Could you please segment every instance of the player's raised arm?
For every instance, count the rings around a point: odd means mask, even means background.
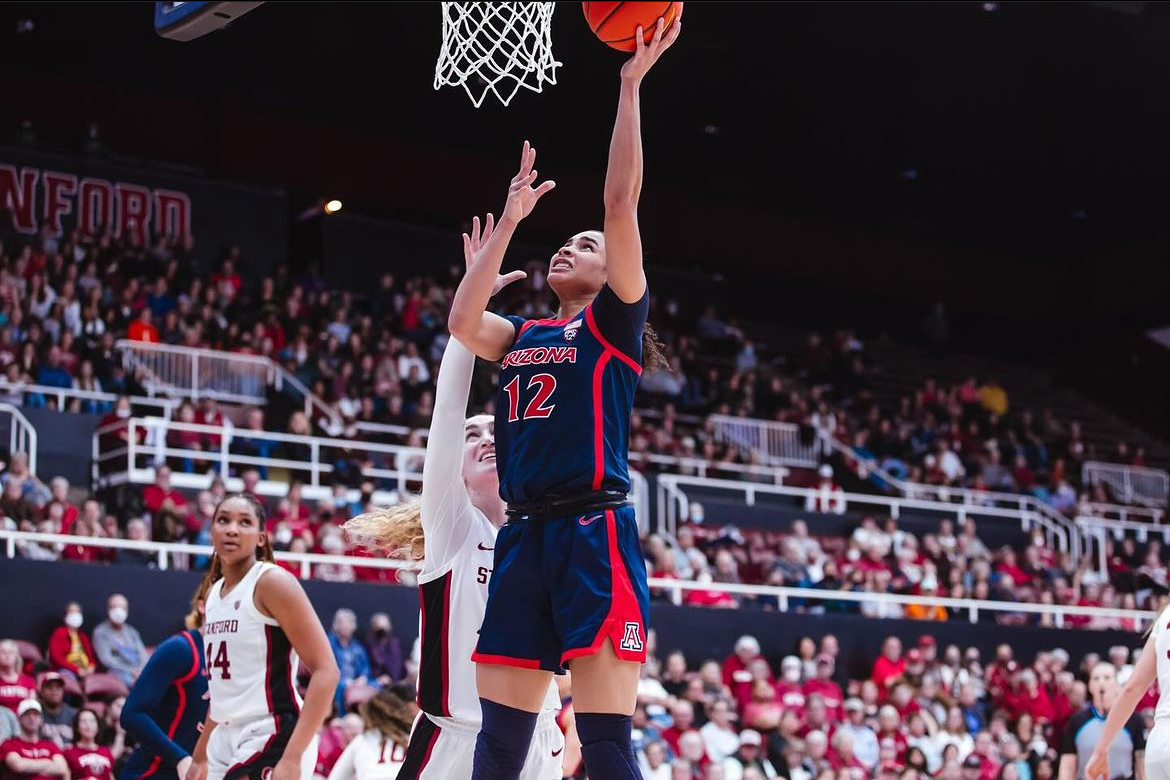
[[[604,226],[607,257],[607,284],[623,302],[634,303],[641,299],[646,287],[640,235],[637,219],[637,207],[642,185],[643,159],[640,125],[640,87],[642,79],[658,59],[677,39],[681,31],[681,9],[680,14],[667,32],[664,19],[659,19],[656,31],[650,43],[646,45],[642,28],[637,28],[637,52],[622,68],[619,103],[610,147],[604,194],[605,217]]]
[[[492,215],[488,214],[485,240],[456,291],[448,321],[449,333],[483,359],[500,360],[515,339],[515,326],[507,320],[486,310],[496,285],[504,256],[516,227],[530,213],[539,199],[555,187],[554,181],[546,181],[534,188],[538,173],[534,168],[536,150],[525,140],[519,172],[511,182],[506,203],[499,222],[494,224]],[[464,233],[465,250],[469,245],[470,237]]]

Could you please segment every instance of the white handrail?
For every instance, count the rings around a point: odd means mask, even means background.
[[[1148,506],[1166,508],[1170,499],[1170,474],[1160,469],[1096,461],[1086,461],[1082,466],[1082,481],[1087,484],[1106,484],[1113,490],[1117,498],[1124,503],[1138,503]]]
[[[1044,529],[1049,545],[1055,541],[1062,552],[1070,549],[1070,535],[1065,527],[1052,523],[1042,516],[1018,510],[868,494],[843,493],[846,505],[881,506],[887,508],[891,517],[898,518],[902,509],[930,511],[952,515],[961,523],[968,517],[982,517],[1003,519],[1019,522],[1022,530],[1029,531],[1033,523]],[[661,528],[674,535],[679,517],[685,519],[689,513],[689,500],[680,487],[687,485],[702,488],[726,490],[743,493],[748,506],[754,505],[757,494],[776,495],[808,499],[819,495],[815,489],[761,484],[663,474],[658,477],[660,494],[659,505]]]
[[[1156,508],[1087,502],[1078,505],[1079,517],[1125,520],[1133,518],[1145,518],[1145,522],[1160,524],[1165,521],[1165,511]]]
[[[1056,526],[1065,529],[1076,549],[1078,528],[1070,519],[1035,497],[1023,494],[975,490],[910,482],[899,479],[881,468],[874,459],[865,459],[849,446],[831,438],[829,442],[832,449],[861,465],[864,470],[859,476],[866,477],[868,472],[876,475],[904,496],[914,498],[933,496],[940,502],[950,504],[957,500],[963,506],[985,506],[989,503],[1015,505],[1022,514],[1043,519],[1041,524]]]
[[[32,393],[56,397],[59,409],[64,409],[66,399],[94,400],[114,404],[120,398],[119,394],[73,388],[65,388],[20,382],[13,383],[5,379],[0,379],[0,392],[21,393],[19,394]],[[131,404],[139,406],[153,406],[162,410],[164,416],[170,416],[180,403],[174,399],[140,396],[127,396]]]
[[[257,383],[264,387],[272,386],[280,391],[286,382],[302,396],[306,416],[312,418],[314,408],[336,426],[340,421],[339,413],[334,408],[315,395],[298,379],[277,362],[263,356],[122,339],[115,344],[121,350],[128,369],[136,365],[144,368],[154,380],[147,387],[153,392],[155,383],[163,386],[170,394],[197,400],[202,397],[210,397],[229,402],[262,405],[268,403],[264,392],[250,389]]]
[[[714,461],[702,458],[669,456],[643,452],[629,452],[628,459],[632,463],[657,465],[694,471],[698,476],[706,477],[709,471],[723,471],[761,477],[774,484],[783,484],[783,480],[789,475],[790,470],[782,466],[772,466],[752,464],[743,464]]]
[[[772,464],[802,467],[815,467],[818,462],[816,444],[808,445],[801,442],[800,426],[794,424],[715,414],[709,416],[708,420],[711,424],[717,441],[733,444],[743,449],[760,453]]]
[[[36,429],[17,407],[7,403],[0,403],[0,414],[6,413],[11,415],[11,420],[9,448],[10,453],[22,452],[26,454],[30,473],[37,474],[37,453],[38,447]]]
[[[776,597],[781,612],[789,611],[792,600],[809,601],[850,602],[865,604],[926,604],[967,611],[970,622],[977,622],[979,611],[1052,615],[1056,626],[1062,627],[1066,616],[1135,621],[1135,628],[1156,616],[1155,612],[1123,609],[935,597],[930,599],[919,596],[885,593],[693,581],[649,577],[648,586],[654,590],[719,592],[753,596]],[[211,546],[172,542],[140,541],[94,537],[0,530],[0,539],[6,540],[7,558],[16,558],[19,543],[75,544],[85,546],[146,551],[157,554],[160,569],[169,569],[169,557],[175,553],[210,556],[214,550]],[[419,563],[389,559],[285,552],[277,551],[275,559],[301,563],[303,577],[313,564],[343,565],[358,568],[417,570]]]
[[[169,569],[169,557],[177,552],[210,557],[214,552],[214,547],[178,542],[165,542],[143,541],[97,537],[0,530],[0,539],[6,540],[7,558],[16,558],[17,543],[50,543],[58,545],[74,545],[112,549],[127,549],[156,553],[160,571]],[[308,578],[311,565],[343,565],[357,568],[394,569],[419,569],[418,563],[382,558],[375,558],[282,551],[274,551],[275,560],[301,563],[301,577]]]
[[[1078,516],[1074,521],[1081,530],[1082,541],[1080,551],[1082,555],[1092,555],[1092,548],[1088,540],[1093,540],[1098,543],[1097,558],[1097,569],[1099,573],[1106,574],[1108,570],[1108,562],[1106,554],[1106,534],[1110,533],[1115,541],[1123,541],[1126,530],[1134,532],[1137,542],[1145,544],[1151,535],[1160,536],[1164,544],[1170,544],[1170,525],[1122,519],[1115,519],[1093,516]]]

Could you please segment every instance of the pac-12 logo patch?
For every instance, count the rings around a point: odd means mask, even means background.
[[[575,321],[565,326],[564,331],[564,337],[566,342],[570,342],[574,340],[577,334],[578,329],[581,324],[581,320],[575,320]]]
[[[625,624],[623,636],[619,645],[620,649],[635,652],[643,652],[644,646],[641,636],[640,625],[636,622],[626,622]]]

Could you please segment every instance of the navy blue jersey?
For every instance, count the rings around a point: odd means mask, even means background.
[[[205,696],[208,689],[200,632],[193,630],[185,630],[160,644],[150,658],[127,698],[120,718],[123,728],[140,743],[120,773],[119,780],[143,780],[147,778],[176,778],[176,763],[191,753],[199,737],[199,727],[204,721],[209,706]]]
[[[529,320],[508,316],[516,328],[516,340],[503,358],[495,410],[495,439],[501,496],[508,504],[521,504],[553,497],[567,497],[602,490],[629,490],[628,458],[629,420],[641,371],[643,327],[648,313],[648,290],[635,304],[626,304],[606,285],[585,310],[569,320]]]

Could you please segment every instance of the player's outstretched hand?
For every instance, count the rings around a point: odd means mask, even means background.
[[[536,157],[536,150],[526,140],[523,146],[520,170],[511,182],[507,199],[502,215],[502,219],[509,219],[517,223],[529,215],[540,198],[556,186],[554,181],[546,181],[534,188],[538,173],[534,168]]]
[[[649,44],[645,43],[644,30],[640,25],[637,29],[636,34],[637,49],[633,57],[624,64],[621,70],[621,75],[623,79],[639,82],[659,59],[663,53],[675,43],[681,33],[682,7],[669,30],[665,30],[665,20],[659,17],[655,32]]]
[[[494,217],[490,212],[484,221],[482,233],[479,216],[473,217],[471,234],[464,233],[462,237],[464,247],[465,263],[468,270],[474,265],[484,244],[488,241],[494,230]],[[513,271],[506,274],[498,275],[491,293],[492,297],[509,284],[516,281],[526,278],[527,274],[522,271]]]

